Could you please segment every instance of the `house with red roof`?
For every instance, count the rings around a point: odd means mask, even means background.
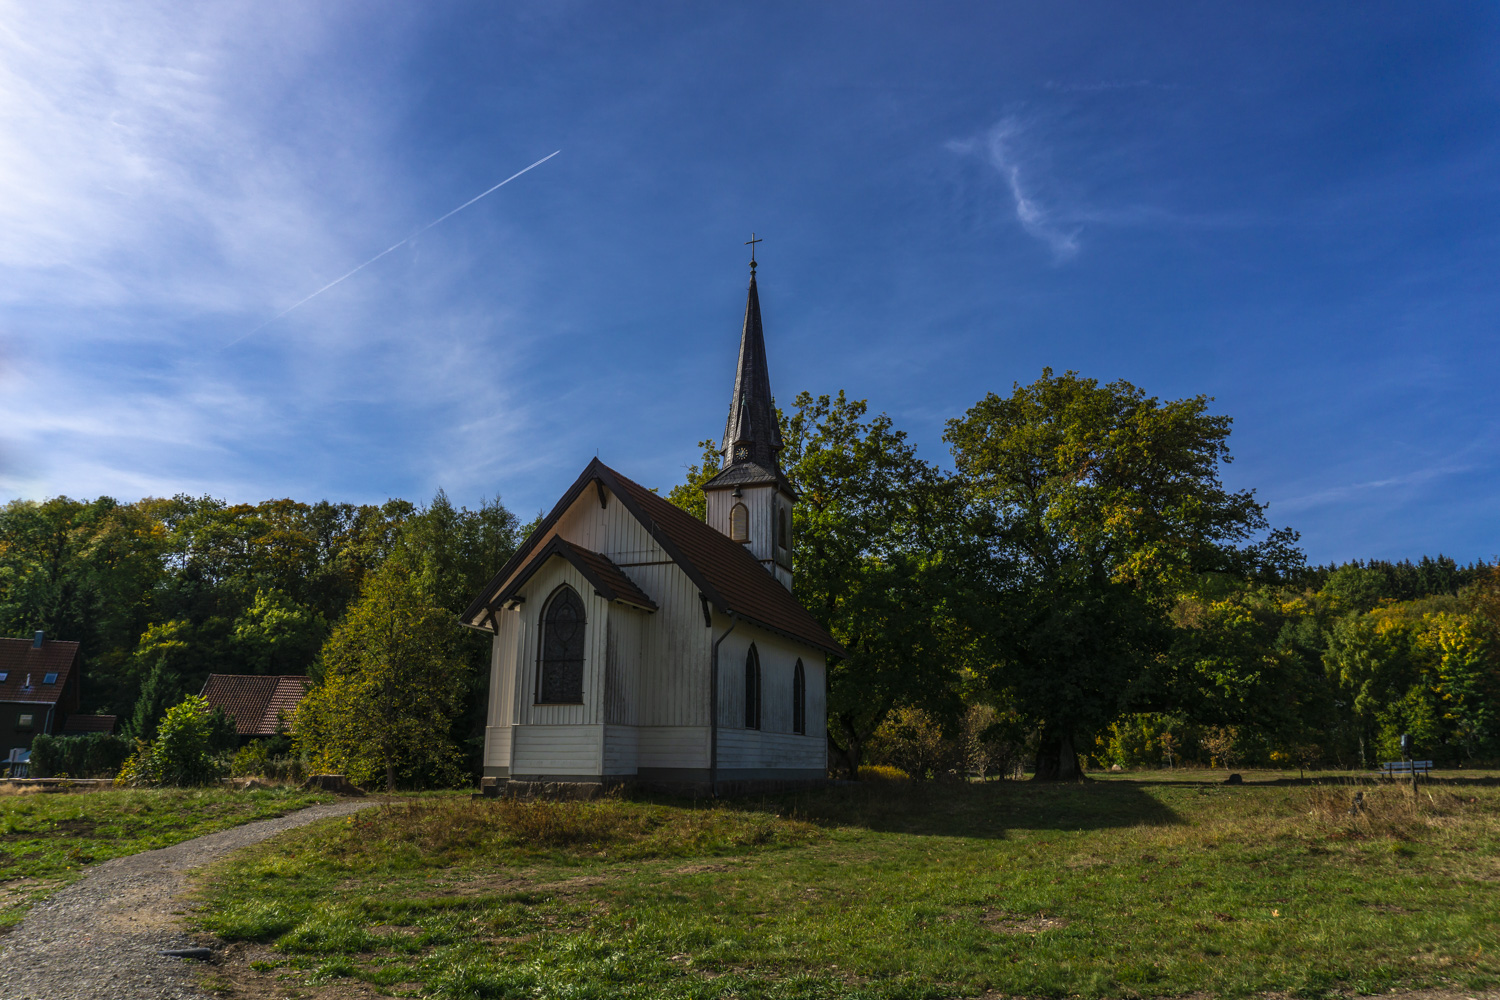
[[[32,742],[37,735],[60,732],[67,721],[78,711],[80,698],[79,642],[47,639],[44,631],[37,631],[31,639],[0,637],[0,756],[0,765],[24,764],[28,760]]]
[[[221,709],[234,720],[238,734],[244,738],[276,735],[279,731],[290,731],[297,708],[311,682],[306,675],[250,675],[210,674],[201,693],[211,708]]]
[[[753,261],[738,364],[722,448],[723,468],[706,486],[706,523],[595,459],[461,617],[464,624],[492,634],[491,684],[483,763],[487,786],[513,782],[642,783],[698,790],[816,781],[826,778],[826,678],[829,658],[844,654],[838,642],[793,596],[792,512],[798,497],[778,465],[782,439],[772,399]]]

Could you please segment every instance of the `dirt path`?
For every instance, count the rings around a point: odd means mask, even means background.
[[[187,871],[283,831],[378,804],[378,800],[366,799],[315,806],[278,818],[251,823],[165,848],[111,860],[33,908],[21,924],[0,942],[0,1000],[70,1000],[74,998],[111,998],[115,1000],[156,1000],[160,998],[205,998],[195,984],[199,963],[159,955],[160,950],[192,946],[177,919],[183,908],[178,899],[185,889]]]

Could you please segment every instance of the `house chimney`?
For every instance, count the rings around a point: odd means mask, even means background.
[[[38,649],[42,648],[45,637],[45,632],[42,630],[37,630],[34,635],[33,648]]]

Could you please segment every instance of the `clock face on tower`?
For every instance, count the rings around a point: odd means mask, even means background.
[[[736,448],[734,453],[736,458],[740,460],[748,459],[750,452],[749,447],[741,445]]]

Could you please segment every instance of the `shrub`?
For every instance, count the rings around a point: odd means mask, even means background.
[[[30,772],[35,777],[66,775],[72,777],[114,777],[133,751],[131,740],[103,732],[69,736],[41,734],[33,739]]]
[[[285,753],[277,753],[277,742],[273,739],[253,739],[236,753],[230,766],[230,774],[235,777],[260,777],[273,780],[286,781],[300,780],[302,770],[300,761]]]
[[[866,781],[909,781],[910,777],[906,772],[894,767],[883,765],[864,765],[859,768],[858,773],[859,780]]]
[[[211,710],[203,696],[193,695],[169,709],[158,725],[156,738],[153,742],[137,741],[135,754],[123,766],[116,780],[120,784],[156,786],[193,786],[207,784],[220,779],[226,769],[223,758],[236,740],[233,724],[221,711]]]
[[[936,777],[963,766],[964,760],[963,747],[959,740],[947,737],[936,719],[928,713],[919,709],[908,707],[893,711],[872,737],[867,747],[869,763],[895,767],[918,781]]]
[[[1018,720],[1009,716],[1003,716],[990,705],[972,705],[962,719],[961,734],[964,765],[968,772],[983,778],[993,774],[1013,776],[1021,763],[1025,753],[1024,741],[1018,737]]]

